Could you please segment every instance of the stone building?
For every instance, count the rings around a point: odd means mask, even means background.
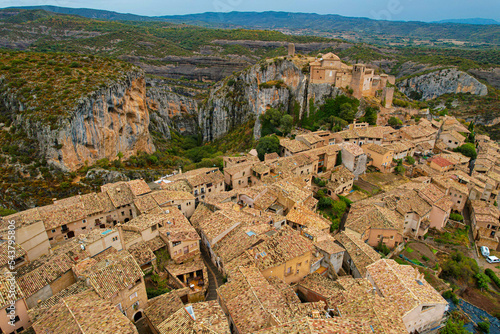
[[[347,169],[353,173],[356,179],[361,175],[365,173],[366,169],[367,161],[367,157],[366,153],[364,153],[363,149],[355,144],[351,143],[343,143],[341,154],[342,158],[342,163]]]
[[[360,98],[366,96],[377,96],[377,91],[381,91],[380,96],[384,102],[384,106],[389,107],[392,105],[392,100],[394,89],[386,87],[389,77],[387,74],[376,75],[374,69],[367,68],[365,64],[358,64],[351,66],[342,63],[339,57],[332,53],[328,53],[310,64],[310,77],[311,83],[328,83],[340,88],[353,88],[353,97]]]

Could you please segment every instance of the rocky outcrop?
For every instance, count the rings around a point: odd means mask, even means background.
[[[219,56],[200,56],[183,57],[179,56],[170,56],[162,58],[147,58],[163,65],[155,65],[142,61],[141,57],[131,56],[123,56],[119,58],[130,62],[142,68],[146,73],[161,76],[178,79],[185,79],[203,81],[203,80],[214,81],[219,81],[230,75],[235,71],[240,71],[256,62],[256,60],[243,56],[236,55],[223,57]]]
[[[198,104],[196,100],[191,97],[182,95],[172,92],[172,88],[161,84],[156,81],[147,91],[147,103],[150,114],[150,129],[151,133],[156,133],[160,134],[167,139],[171,139],[170,128],[174,129],[183,136],[189,135],[193,136],[198,134],[198,121],[197,117],[198,113]]]
[[[309,84],[308,74],[304,74],[292,61],[278,59],[264,64],[257,64],[236,75],[230,77],[219,83],[211,90],[208,100],[200,109],[198,121],[204,140],[208,141],[219,138],[237,126],[253,118],[257,119],[254,130],[254,138],[260,138],[260,127],[259,116],[269,108],[279,108],[293,114],[298,112],[300,117],[309,110],[309,103],[311,99],[316,103],[322,103],[325,98],[338,95],[342,91],[328,84]]]
[[[71,111],[67,117],[61,118],[51,126],[15,111],[23,109],[11,108],[16,104],[3,103],[15,113],[15,125],[22,128],[29,138],[33,139],[38,145],[38,153],[46,159],[48,163],[66,171],[73,171],[86,164],[90,165],[100,159],[106,158],[110,160],[115,160],[120,151],[125,159],[140,151],[151,153],[155,150],[148,130],[149,122],[149,114],[146,105],[146,89],[143,71],[128,72],[123,80],[108,85],[77,101],[76,107]]]
[[[454,69],[444,69],[425,74],[420,75],[401,80],[397,85],[400,90],[412,99],[421,100],[429,100],[448,93],[469,93],[482,96],[487,95],[488,91],[486,86],[470,75],[466,73],[453,68]]]

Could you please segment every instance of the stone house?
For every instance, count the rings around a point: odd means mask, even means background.
[[[391,165],[393,161],[394,151],[386,147],[380,145],[374,144],[362,145],[362,150],[366,153],[367,157],[368,165],[376,167],[379,170],[384,173],[388,173],[392,171]]]
[[[15,226],[16,239],[16,243],[22,247],[25,251],[29,260],[35,260],[48,253],[51,247],[42,218],[39,213],[37,207],[8,216],[0,218],[0,238],[3,240],[8,240],[9,225]],[[15,222],[12,224],[9,222]]]
[[[96,259],[92,258],[84,261],[76,265],[73,270],[77,278],[85,280],[86,284],[94,290],[100,298],[110,302],[114,305],[126,316],[131,320],[136,321],[142,317],[144,308],[147,307],[147,297],[144,279],[144,274],[140,267],[129,252],[123,250],[119,252],[113,253],[103,258]],[[119,280],[115,277],[119,271]]]
[[[70,242],[59,249],[54,253],[49,255],[45,255],[23,267],[18,270],[17,282],[25,297],[28,308],[32,308],[42,301],[46,300],[76,282],[72,266],[90,257],[89,253],[81,248],[78,243]]]
[[[310,272],[313,258],[313,252],[314,248],[311,241],[286,225],[269,238],[249,249],[233,260],[229,265],[235,268],[242,265],[253,265],[259,269],[263,276],[267,278],[273,276],[289,284],[294,283],[306,276]]]
[[[401,316],[408,332],[412,333],[416,332],[421,333],[433,330],[440,327],[445,320],[445,313],[448,309],[448,302],[425,280],[424,275],[411,266],[407,266],[401,265],[391,259],[382,259],[366,267],[366,277],[372,284],[374,288],[379,295],[392,302],[397,301],[397,315]]]
[[[496,207],[484,201],[472,200],[470,203],[470,216],[472,227],[473,235],[478,246],[485,246],[491,249],[496,250],[500,249],[499,239],[500,229],[500,210]]]
[[[2,312],[2,316],[0,320],[0,331],[3,333],[19,333],[29,328],[31,324],[31,320],[28,314],[28,306],[25,300],[25,297],[16,280],[15,276],[10,274],[8,270],[2,270],[0,273],[0,312]]]
[[[464,144],[466,137],[455,130],[451,130],[449,131],[444,131],[439,133],[438,141],[439,140],[440,140],[445,144],[448,149],[454,149]]]
[[[33,325],[33,329],[36,334],[51,333],[55,333],[60,332],[62,328],[69,333],[93,333],[112,334],[116,333],[129,334],[139,334],[133,323],[116,308],[110,301],[101,299],[99,294],[91,290],[80,293],[63,298],[53,306]]]
[[[342,165],[336,167],[332,170],[331,174],[326,186],[328,196],[333,197],[342,193],[350,191],[352,189],[355,176],[352,172]]]
[[[354,174],[356,181],[360,174],[361,175],[364,174],[366,170],[367,160],[367,156],[364,152],[362,148],[355,144],[351,143],[344,143],[342,147],[342,164],[350,171]]]
[[[375,250],[354,234],[348,231],[343,231],[336,235],[335,239],[345,250],[342,267],[345,272],[349,275],[351,275],[355,278],[363,278],[366,274],[366,267],[380,259],[381,257]]]
[[[167,183],[179,181],[185,181],[191,189],[195,199],[196,204],[200,201],[204,199],[206,194],[223,192],[225,190],[224,181],[224,176],[218,168],[200,168],[172,176],[166,179]]]

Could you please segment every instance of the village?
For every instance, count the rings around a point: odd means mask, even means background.
[[[457,254],[475,259],[481,270],[488,269],[498,276],[500,272],[500,212],[497,198],[500,190],[500,145],[484,135],[475,134],[473,127],[450,116],[411,115],[386,112],[380,115],[377,127],[356,121],[340,132],[295,129],[290,137],[281,137],[279,152],[267,153],[261,161],[256,150],[223,158],[224,170],[215,167],[176,172],[149,184],[141,179],[106,184],[97,192],[54,200],[52,205],[34,208],[1,218],[1,308],[8,313],[15,308],[14,327],[5,316],[0,319],[1,333],[58,333],[62,327],[68,332],[95,333],[437,333],[451,318],[450,298],[460,291],[458,283],[447,283],[440,278],[444,263]],[[364,67],[345,68],[332,54],[310,66],[316,81],[344,81],[341,73],[365,71]],[[384,101],[391,105],[393,90],[385,89],[388,76],[376,78],[367,70],[368,79],[358,76],[356,94],[364,96],[363,85],[377,85],[375,91],[383,87]],[[15,302],[11,302],[8,274],[15,270]],[[10,253],[9,230],[15,230],[15,257]],[[471,159],[467,150],[472,148],[477,156]],[[467,318],[472,327],[479,324],[472,318]],[[390,119],[397,119],[396,125],[390,126]],[[497,289],[492,282],[486,289]]]

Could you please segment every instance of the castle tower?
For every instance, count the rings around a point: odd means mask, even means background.
[[[293,43],[289,43],[288,46],[288,56],[290,57],[294,57],[295,55],[295,45]]]
[[[382,89],[386,87],[388,79],[388,75],[386,74],[380,74],[380,88],[382,88]]]
[[[383,88],[382,99],[385,108],[390,108],[392,107],[394,92],[394,87],[385,87]]]
[[[366,66],[363,64],[355,64],[353,67],[352,76],[351,87],[353,90],[353,96],[358,99],[362,98],[363,87],[365,76]]]

